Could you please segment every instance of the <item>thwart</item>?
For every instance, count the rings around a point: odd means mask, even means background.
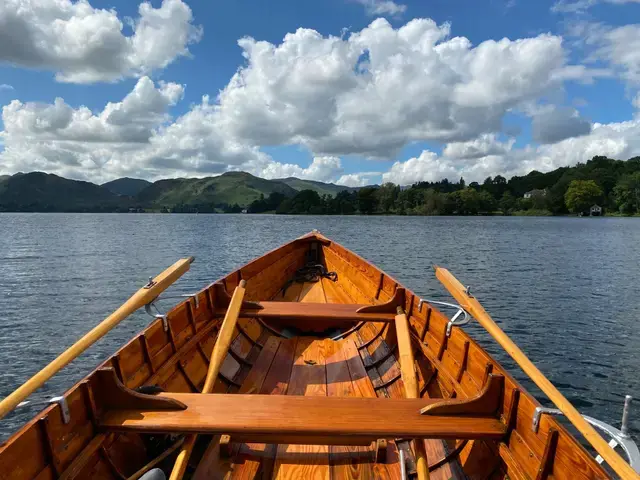
[[[101,365],[46,408],[0,446],[0,479],[162,479],[254,478],[515,479],[585,479],[610,478],[639,479],[640,453],[627,434],[625,419],[620,430],[579,413],[487,314],[477,299],[447,269],[435,267],[436,276],[459,304],[455,305],[421,299],[383,271],[315,230],[262,256],[195,293],[165,314],[157,313],[153,322]],[[134,311],[146,306],[149,313],[159,295],[188,270],[193,258],[178,261],[138,291],[117,310],[17,390],[0,402],[0,418],[9,413],[45,382]],[[461,328],[471,316],[476,319],[559,409],[545,409]],[[595,459],[551,414],[563,414],[598,454]],[[450,319],[435,307],[454,307],[458,312]],[[593,425],[608,434],[610,441],[603,439]],[[629,462],[618,454],[616,447],[625,452]]]

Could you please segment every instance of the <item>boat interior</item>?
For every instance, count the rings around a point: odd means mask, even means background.
[[[153,468],[161,468],[168,475],[187,434],[199,434],[184,478],[200,479],[307,478],[413,478],[424,453],[431,479],[581,479],[608,478],[608,474],[553,416],[542,415],[535,430],[532,425],[538,403],[460,327],[434,305],[422,300],[389,276],[344,247],[314,232],[260,257],[198,292],[159,318],[64,395],[65,401],[49,406],[0,447],[0,479],[137,479]],[[242,281],[246,291],[230,346],[213,387],[213,395],[202,395],[212,351],[234,291]],[[407,316],[410,344],[401,342],[393,320],[401,312]],[[402,355],[412,354],[415,362],[411,370],[402,369]],[[406,393],[414,382],[417,395]]]

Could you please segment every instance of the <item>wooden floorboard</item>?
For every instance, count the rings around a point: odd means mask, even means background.
[[[374,382],[376,381],[384,382],[398,375],[399,368],[396,358],[392,355],[376,368],[371,368],[367,372]],[[384,357],[392,350],[382,337],[377,338],[371,345],[360,352],[365,361],[375,361]],[[445,456],[447,452],[447,448],[443,440],[424,440],[429,464],[433,464]],[[446,464],[430,473],[431,480],[444,480],[465,478],[460,469],[457,465]],[[403,384],[400,379],[386,387],[386,389],[378,390],[379,395],[385,391],[390,398],[404,398],[404,392]],[[359,333],[363,342],[373,338],[381,325],[366,324]],[[384,337],[395,341],[395,335],[391,332]]]
[[[272,469],[275,452],[275,446],[270,444],[249,443],[240,445],[238,449],[238,454],[234,457],[232,471],[228,477],[235,480],[260,478],[265,471]],[[243,394],[260,393],[281,344],[281,339],[272,336],[265,344],[238,393]]]
[[[327,395],[341,397],[361,397],[360,392],[353,383],[348,364],[349,357],[354,351],[357,356],[357,350],[352,340],[347,340],[336,342],[329,340],[325,340],[326,354]],[[373,474],[373,468],[374,454],[371,447],[345,446],[329,446],[329,452],[330,470],[332,478],[349,479],[371,478]],[[360,382],[365,379],[356,379]],[[349,350],[348,345],[353,346]]]
[[[327,278],[322,278],[321,281],[325,294],[326,301],[329,303],[346,304],[354,303],[352,299],[348,296],[344,290],[331,280]]]
[[[319,282],[308,282],[304,283],[300,294],[297,302],[306,303],[326,303],[326,299],[322,285],[322,283],[318,281]]]
[[[376,398],[377,396],[372,383],[365,369],[354,340],[345,340],[343,350],[345,355],[355,395],[366,398]],[[397,450],[394,442],[388,442],[386,464],[373,464],[373,471],[375,478],[382,479],[402,480],[401,479]]]
[[[287,395],[326,396],[326,380],[325,359],[323,347],[324,342],[311,337],[299,337],[297,345],[294,364],[291,373]],[[330,479],[328,456],[328,447],[324,445],[279,445],[273,472],[273,478],[282,480],[289,479]]]
[[[337,342],[309,337],[298,337],[290,339],[269,338],[249,371],[243,379],[239,393],[258,393],[262,394],[376,398],[388,396],[392,398],[403,397],[401,380],[391,384],[387,388],[375,390],[373,385],[389,379],[398,371],[398,365],[393,354],[377,368],[365,369],[364,364],[381,358],[389,352],[390,348],[383,338],[377,339],[369,348],[359,351],[357,345],[375,334],[382,324],[366,324],[361,333]],[[375,478],[401,480],[397,452],[394,442],[389,442],[386,464],[376,464],[372,447],[309,445],[276,445],[256,443],[234,445],[234,463],[225,478],[240,479],[275,478],[280,479],[316,478],[325,479]],[[279,292],[272,300],[291,302],[349,304],[355,302],[338,283],[322,277],[319,282],[291,283],[284,292]],[[446,454],[445,443],[439,440],[426,440],[425,444],[429,457],[429,463],[433,463]],[[431,473],[431,480],[464,478],[456,466],[446,465]],[[237,345],[240,350],[247,350],[247,345]],[[218,462],[229,470],[228,463]]]

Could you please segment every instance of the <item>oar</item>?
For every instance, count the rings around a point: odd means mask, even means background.
[[[207,375],[204,386],[201,393],[206,394],[211,393],[223,362],[228,352],[239,315],[245,292],[246,280],[241,280],[234,292],[228,307],[216,341],[213,348]],[[176,460],[169,480],[181,480],[186,470],[189,458],[191,454],[198,436],[193,434],[187,437]]]
[[[582,416],[576,409],[538,369],[519,348],[498,326],[475,298],[469,294],[462,284],[445,268],[434,267],[438,279],[465,310],[471,314],[494,338],[520,366],[523,370],[562,412],[567,418],[620,477],[626,479],[639,479],[640,477],[623,458],[618,455],[613,449]]]
[[[419,390],[416,376],[414,356],[410,337],[408,320],[404,312],[401,307],[397,307],[397,314],[395,317],[395,322],[401,372],[401,376],[404,386],[406,398],[419,398]],[[416,467],[418,480],[429,480],[429,470],[424,442],[422,439],[415,439],[414,444],[416,459]]]
[[[63,353],[12,393],[0,402],[0,419],[12,410],[65,366],[75,359],[89,347],[102,337],[129,315],[153,300],[186,272],[195,258],[189,257],[178,261],[155,278],[147,285],[139,290],[114,312],[106,318]]]

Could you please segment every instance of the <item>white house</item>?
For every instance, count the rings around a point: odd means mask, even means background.
[[[538,195],[543,197],[547,195],[547,191],[546,189],[540,190],[542,189],[535,189],[525,193],[522,198],[528,199]]]

